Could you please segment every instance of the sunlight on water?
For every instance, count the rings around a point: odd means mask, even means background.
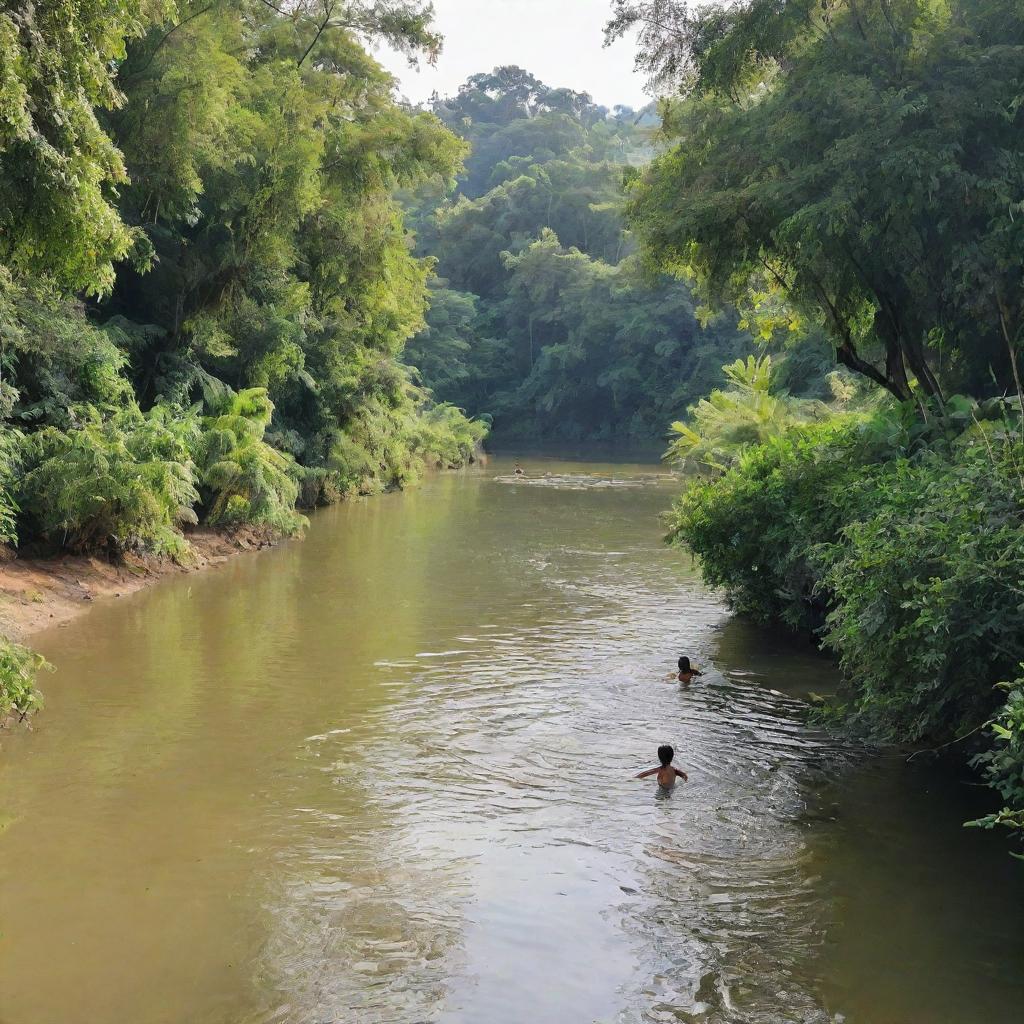
[[[0,768],[0,983],[2,1024],[326,1024],[696,1022],[703,1024],[1011,1024],[1024,994],[1019,920],[1024,882],[997,842],[958,830],[968,808],[894,758],[874,758],[806,726],[804,695],[835,689],[831,667],[811,651],[731,620],[680,554],[662,548],[657,516],[670,502],[675,485],[651,466],[570,464],[531,460],[518,478],[508,462],[431,480],[420,490],[318,514],[306,540],[93,612],[83,621],[44,637],[41,647],[61,670],[48,684],[49,707],[33,734],[5,738]],[[669,741],[691,779],[664,800],[652,784],[631,779]],[[683,651],[707,670],[688,691],[665,677]]]

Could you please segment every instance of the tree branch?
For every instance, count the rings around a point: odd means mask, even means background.
[[[319,26],[314,37],[297,63],[297,67],[301,67],[304,62],[314,48],[320,37],[329,24],[334,12],[335,5],[333,2],[329,3],[325,1],[324,5],[325,17],[323,21]]]
[[[150,53],[149,58],[141,68],[131,72],[131,77],[142,75],[152,64],[158,52],[171,36],[181,28],[197,18],[213,9],[218,4],[218,0],[214,0],[211,3],[190,15],[175,25],[164,34]]]

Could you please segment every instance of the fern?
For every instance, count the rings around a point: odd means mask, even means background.
[[[188,550],[179,526],[197,521],[192,506],[199,500],[189,445],[195,428],[194,419],[180,417],[159,406],[146,417],[135,406],[105,419],[92,409],[85,422],[67,432],[51,426],[25,438],[20,445],[25,472],[19,484],[18,497],[23,517],[33,524],[36,532],[58,548],[75,551],[90,551],[105,547],[115,555],[132,548],[179,555]]]
[[[208,497],[206,522],[221,526],[260,525],[284,533],[296,533],[307,521],[294,510],[298,496],[300,471],[293,459],[270,445],[263,439],[275,409],[264,388],[225,393],[214,406],[214,415],[204,418],[197,453],[201,484]]]
[[[377,399],[366,400],[334,442],[329,463],[342,494],[372,494],[391,487],[405,487],[416,483],[427,469],[454,468],[470,462],[486,436],[489,427],[482,420],[469,420],[461,410],[449,404],[434,405],[423,390],[408,383],[404,402],[397,407]]]
[[[677,421],[670,425],[675,437],[664,457],[688,469],[702,469],[720,473],[726,471],[750,447],[780,436],[796,424],[810,420],[827,410],[823,403],[791,397],[784,392],[773,394],[774,377],[771,356],[767,354],[758,358],[749,356],[722,367],[730,387],[726,390],[717,389],[690,409],[690,423]]]
[[[17,517],[18,507],[12,494],[17,466],[18,454],[18,446],[22,435],[12,431],[0,428],[0,543],[15,543],[17,539]]]

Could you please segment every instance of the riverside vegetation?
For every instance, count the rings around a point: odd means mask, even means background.
[[[428,180],[451,181],[467,149],[434,115],[402,109],[393,99],[392,80],[368,55],[364,44],[384,40],[413,60],[434,60],[440,44],[425,6],[416,2],[268,4],[259,0],[86,0],[57,4],[0,2],[0,540],[29,550],[121,553],[134,548],[186,558],[189,524],[244,525],[287,534],[302,527],[301,508],[408,483],[429,466],[457,466],[472,458],[487,429],[450,406],[436,403],[400,358],[405,341],[422,324],[430,263],[412,254],[394,192]],[[34,655],[5,641],[0,651],[0,715],[32,709]]]
[[[737,611],[816,633],[847,673],[847,718],[875,737],[965,752],[1001,797],[1000,807],[974,825],[1009,828],[1020,838],[1024,815],[1024,431],[1019,360],[1024,324],[1024,18],[1019,4],[994,0],[792,0],[710,4],[695,12],[672,0],[617,0],[610,36],[639,29],[642,66],[672,97],[662,104],[664,150],[631,189],[628,215],[651,265],[689,278],[708,301],[735,304],[754,335],[788,359],[828,350],[835,356],[823,402],[790,397],[766,355],[728,368],[728,382],[677,424],[670,455],[703,475],[680,497],[669,519],[670,539],[698,554],[706,579],[723,588]]]

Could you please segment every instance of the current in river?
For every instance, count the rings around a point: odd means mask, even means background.
[[[734,620],[682,553],[662,546],[660,518],[679,486],[656,465],[530,459],[517,479],[509,459],[430,479],[418,489],[318,512],[305,538],[105,605],[35,641],[59,671],[43,681],[49,704],[31,732],[5,734],[0,755],[0,1023],[12,1024],[630,1024],[641,1022],[720,1024],[1019,1024],[1024,1014],[1024,872],[1000,838],[961,829],[979,793],[928,764],[843,743],[806,724],[806,695],[836,690],[832,665],[809,647]],[[666,798],[633,775],[653,765],[658,744],[671,742],[689,779]],[[688,691],[667,677],[683,652],[706,670]]]

